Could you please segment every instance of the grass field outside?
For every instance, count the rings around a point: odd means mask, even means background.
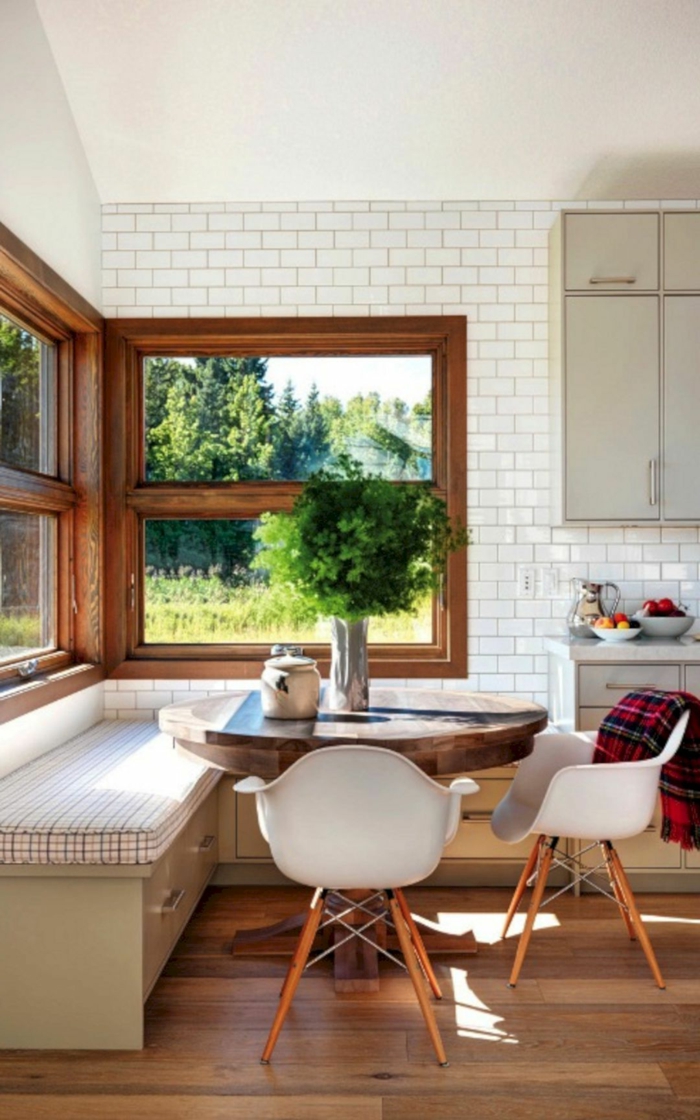
[[[229,586],[217,577],[194,576],[186,579],[160,576],[147,576],[145,592],[145,640],[147,644],[268,643],[282,642],[307,643],[324,643],[330,640],[329,620],[321,620],[310,624],[295,610],[292,598],[283,601],[260,582],[239,586]],[[431,598],[426,595],[415,616],[407,613],[371,620],[369,628],[369,643],[424,643],[432,640]]]

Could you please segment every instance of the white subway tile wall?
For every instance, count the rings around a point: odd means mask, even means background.
[[[469,678],[442,681],[443,687],[506,692],[547,703],[547,665],[541,636],[564,631],[571,576],[611,581],[621,586],[623,609],[634,610],[647,598],[669,595],[697,614],[700,603],[700,537],[697,528],[571,528],[550,526],[550,427],[548,389],[548,232],[558,210],[568,208],[640,208],[640,202],[355,202],[137,204],[103,206],[104,314],[109,317],[283,316],[457,314],[468,318],[468,522],[475,540],[469,551]],[[105,716],[127,718],[155,716],[163,703],[233,687],[251,688],[250,682],[159,680],[106,682]],[[522,564],[555,571],[556,589],[550,598],[539,577],[535,599],[518,595],[518,569]],[[698,207],[696,200],[647,200],[643,207]]]

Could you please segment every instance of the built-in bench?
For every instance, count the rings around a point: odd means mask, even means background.
[[[143,1005],[214,869],[218,858],[216,785],[222,774],[177,754],[170,739],[151,721],[105,721],[0,780],[0,1048],[137,1049],[143,1047]]]

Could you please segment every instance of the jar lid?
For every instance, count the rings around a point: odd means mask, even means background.
[[[286,654],[265,661],[265,667],[275,669],[282,671],[289,671],[293,669],[304,670],[316,667],[316,661],[310,657]]]

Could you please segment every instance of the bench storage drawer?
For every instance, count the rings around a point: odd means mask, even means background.
[[[214,791],[202,804],[156,866],[150,878],[143,881],[143,966],[144,998],[146,998],[193,910],[202,891],[215,868],[218,856],[217,825],[217,799]]]

